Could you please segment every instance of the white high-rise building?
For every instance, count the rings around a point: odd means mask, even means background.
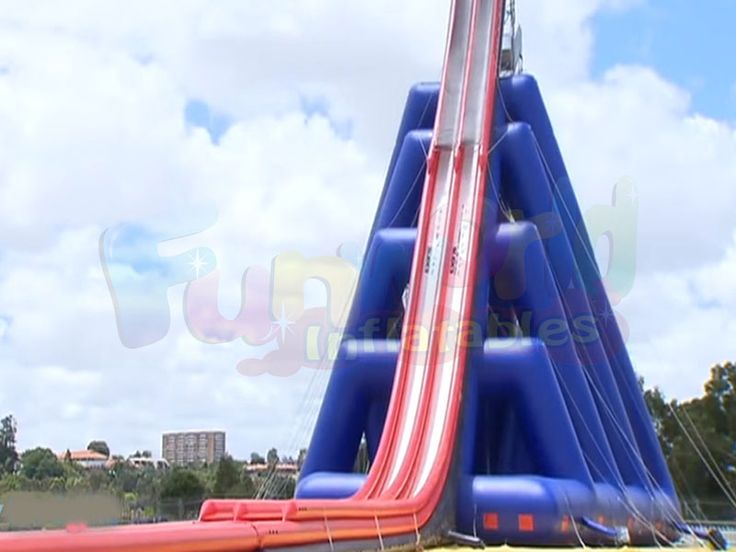
[[[172,465],[187,465],[201,463],[211,464],[219,461],[225,455],[225,432],[214,430],[188,430],[190,431],[167,432],[162,435],[162,457]]]

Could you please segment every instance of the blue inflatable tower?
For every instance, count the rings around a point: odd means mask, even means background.
[[[526,545],[559,545],[666,542],[677,537],[680,517],[678,501],[621,334],[602,283],[590,241],[537,84],[528,74],[501,78],[483,238],[485,256],[481,259],[474,318],[473,345],[463,397],[463,420],[456,452],[452,494],[457,530],[490,542]],[[438,98],[438,85],[420,84],[411,89],[371,234],[352,310],[297,489],[298,498],[336,498],[350,496],[359,489],[365,476],[353,472],[359,444],[365,437],[371,459],[377,450],[391,393],[403,313],[402,295],[408,283],[426,160]]]

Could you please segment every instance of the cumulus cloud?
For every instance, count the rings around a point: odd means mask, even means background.
[[[736,189],[733,185],[736,175],[736,134],[729,124],[692,112],[689,95],[648,68],[631,66],[621,66],[610,69],[599,82],[585,81],[552,91],[547,98],[556,124],[555,128],[581,200],[586,205],[610,202],[610,184],[624,177],[632,181],[637,191],[640,210],[638,252],[640,270],[680,268],[718,259],[724,254],[730,242],[733,218],[727,206],[736,204]]]
[[[60,450],[84,446],[92,438],[107,438],[116,453],[159,447],[161,430],[203,425],[227,429],[230,451],[240,456],[275,445],[292,450],[305,445],[329,371],[302,370],[290,378],[244,377],[234,369],[239,360],[259,352],[240,341],[214,346],[195,341],[183,323],[181,285],[168,290],[172,324],[165,339],[145,347],[129,350],[119,341],[111,298],[98,255],[98,238],[106,227],[133,222],[153,226],[175,239],[158,245],[159,255],[170,256],[201,247],[212,248],[220,271],[220,309],[226,317],[238,314],[242,272],[250,265],[268,266],[273,256],[290,248],[306,255],[330,255],[341,242],[361,243],[369,228],[406,92],[412,82],[438,78],[449,2],[443,0],[381,1],[365,4],[318,0],[277,3],[229,1],[77,2],[6,2],[0,19],[0,361],[3,367],[2,408],[19,418],[21,446],[48,445]],[[615,67],[595,81],[588,71],[594,42],[589,19],[600,9],[627,9],[631,1],[532,0],[520,3],[527,68],[539,77],[582,207],[609,202],[613,184],[625,176],[635,183],[640,197],[637,280],[631,293],[617,304],[630,326],[633,360],[649,380],[680,396],[695,393],[709,363],[731,354],[725,332],[732,330],[734,253],[730,207],[734,202],[734,128],[692,112],[689,95],[646,67]],[[187,124],[184,113],[195,100],[229,121],[216,144],[204,129]],[[686,370],[688,378],[669,377]]]
[[[736,235],[732,235],[731,243],[722,259],[695,267],[669,271],[655,271],[640,277],[631,294],[622,305],[632,330],[631,351],[640,371],[646,376],[650,384],[658,384],[667,392],[679,397],[688,397],[698,393],[708,375],[707,369],[714,364],[730,360],[734,355],[732,335],[736,328],[736,299],[733,282],[736,277]]]

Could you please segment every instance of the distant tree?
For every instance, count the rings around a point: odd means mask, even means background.
[[[130,456],[133,458],[150,458],[152,457],[152,453],[150,450],[146,450],[142,451],[136,450],[136,452]]]
[[[26,450],[21,456],[21,473],[29,479],[38,480],[60,477],[64,476],[64,468],[62,464],[50,449],[41,447]]]
[[[175,468],[166,475],[163,481],[161,489],[161,498],[174,498],[190,500],[195,499],[201,499],[205,494],[206,490],[204,484],[194,471],[186,468]]]
[[[271,490],[268,494],[268,498],[279,499],[288,499],[293,498],[295,490],[295,479],[290,476],[282,476],[276,476],[271,486]]]
[[[67,449],[64,455],[64,462],[67,463],[71,463],[72,461],[71,451],[68,449]]]
[[[106,470],[92,469],[86,474],[86,482],[89,490],[95,492],[107,489],[114,480]]]
[[[225,455],[217,464],[213,489],[213,496],[217,498],[225,498],[233,496],[233,491],[235,491],[240,482],[240,471],[236,463],[231,456]]]
[[[72,461],[71,459],[68,460],[64,459],[60,463],[64,471],[63,477],[66,487],[68,490],[83,486],[89,474],[87,470],[77,463]]]
[[[256,452],[252,452],[250,456],[250,463],[253,464],[265,464],[266,460],[263,456]]]
[[[281,496],[278,497],[281,499],[290,499],[294,497],[296,484],[295,479],[291,477],[287,477],[285,482],[281,489]]]
[[[727,491],[732,492],[736,487],[736,367],[731,361],[711,367],[709,380],[705,383],[703,396],[682,402],[667,399],[658,387],[644,390],[644,397],[657,433],[658,438],[678,493],[693,516],[704,518],[729,518],[734,516],[733,509],[724,505]]]
[[[14,491],[18,491],[23,490],[23,486],[25,479],[21,475],[17,474],[7,474],[0,478],[0,496],[1,496],[8,492]]]
[[[15,419],[12,415],[8,415],[0,421],[0,475],[16,473],[19,458],[16,448],[16,441],[17,427]]]
[[[122,470],[120,475],[126,486],[124,489],[128,492],[135,492],[140,502],[152,505],[156,503],[161,496],[164,482],[168,479],[167,477],[171,472],[163,473],[156,470],[139,470],[127,465]]]
[[[672,447],[673,436],[668,433],[667,421],[672,416],[669,408],[674,405],[669,404],[659,387],[644,390],[644,399],[647,406],[660,442],[660,446],[665,454],[671,453]]]
[[[144,475],[144,470],[138,470],[120,457],[115,459],[115,461],[110,471],[110,474],[114,481],[114,485],[124,493],[130,493],[135,491],[139,480]]]
[[[269,467],[275,467],[279,462],[279,457],[278,452],[276,448],[272,448],[268,451],[266,460]]]
[[[297,459],[297,466],[299,470],[301,470],[303,466],[307,453],[307,448],[303,448],[299,450],[299,451]]]
[[[238,487],[236,496],[240,498],[252,498],[256,496],[256,489],[254,484],[251,478],[247,473],[243,472],[241,475],[241,480]]]
[[[97,452],[103,455],[108,458],[110,457],[110,450],[106,442],[102,440],[92,440],[87,446],[87,450]]]

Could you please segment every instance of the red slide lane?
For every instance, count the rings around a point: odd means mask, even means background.
[[[479,162],[468,154],[468,146],[477,151],[483,138],[477,121],[485,116],[487,101],[485,94],[487,71],[492,51],[492,21],[494,4],[490,2],[476,2],[473,6],[468,53],[465,60],[460,118],[455,141],[452,177],[448,203],[451,207],[444,234],[446,243],[441,262],[443,269],[442,279],[435,302],[439,309],[432,323],[432,343],[427,364],[430,368],[430,375],[427,380],[429,390],[422,404],[422,424],[414,429],[415,439],[412,443],[413,461],[407,464],[400,477],[397,498],[410,497],[423,488],[435,464],[441,439],[447,443],[445,422],[452,409],[443,406],[460,405],[461,388],[451,382],[462,383],[462,377],[458,377],[465,363],[463,352],[458,349],[461,328],[470,315],[470,307],[464,309],[453,297],[458,290],[475,288],[467,273],[467,263],[463,263],[457,251],[468,251],[470,234],[460,231],[468,224],[475,224],[466,206],[468,194],[474,194],[474,171]]]
[[[452,154],[452,141],[456,137],[451,133],[449,137],[450,147],[445,143],[449,138],[440,130],[446,127],[453,127],[461,109],[460,103],[454,100],[458,95],[453,87],[462,85],[463,75],[458,73],[458,64],[453,58],[454,53],[469,49],[467,28],[470,24],[470,3],[466,0],[454,0],[451,6],[440,91],[432,141],[427,162],[427,170],[418,220],[417,239],[414,250],[409,285],[410,293],[403,328],[394,386],[383,433],[388,438],[382,438],[368,477],[362,488],[352,499],[359,500],[378,497],[384,488],[396,461],[398,437],[402,420],[406,419],[407,411],[411,409],[411,395],[407,389],[419,375],[412,364],[413,357],[421,356],[422,352],[413,346],[415,330],[419,332],[420,341],[422,328],[420,311],[434,307],[423,303],[425,280],[424,266],[431,235],[437,224],[435,220],[438,214],[438,196],[444,196],[443,191],[436,188],[446,186],[445,173],[449,165],[447,157]]]
[[[440,448],[448,446],[447,433],[455,431],[460,406],[466,359],[465,331],[471,321],[473,296],[480,235],[479,235],[487,170],[488,153],[495,96],[499,42],[495,41],[494,12],[495,5],[486,10],[481,10],[476,17],[478,36],[473,39],[478,43],[468,61],[463,114],[455,169],[459,185],[452,189],[453,220],[448,235],[448,275],[442,287],[438,302],[441,307],[439,323],[444,325],[440,331],[440,351],[437,360],[434,402],[424,426],[428,434],[417,456],[418,463],[411,475],[410,484],[416,492],[424,487],[433,472],[438,455],[445,454]]]
[[[412,369],[398,370],[385,435],[379,448],[381,463],[377,462],[367,499],[267,501],[211,501],[203,507],[202,519],[223,521],[179,523],[64,532],[0,534],[0,549],[11,551],[75,550],[150,551],[166,552],[248,550],[350,539],[373,539],[415,532],[429,520],[441,496],[452,459],[460,407],[466,352],[461,339],[454,338],[450,351],[439,355],[438,348],[445,340],[431,339],[421,375],[416,372],[417,364],[408,362],[413,356],[412,325],[406,324],[402,342],[402,358]],[[441,258],[447,259],[461,251],[464,255],[451,271],[443,261],[436,299],[432,306],[432,335],[442,334],[446,321],[454,318],[459,327],[470,318],[479,232],[487,170],[487,158],[493,112],[504,4],[502,0],[473,0],[473,20],[489,6],[491,14],[491,45],[485,59],[487,72],[481,100],[482,131],[478,140],[466,140],[465,123],[455,129],[460,139],[453,144],[450,196],[446,209],[450,215],[438,244],[443,245]],[[413,269],[408,322],[416,319],[419,309],[411,298],[422,285],[432,218],[442,219],[441,206],[436,204],[437,178],[443,148],[437,146],[442,134],[436,126],[442,117],[438,114],[435,131],[436,139],[430,154]],[[383,486],[396,458],[396,435],[413,427],[428,427],[413,443],[421,453],[417,456],[408,455],[400,467],[400,500],[385,500]],[[409,393],[407,389],[413,377],[421,377],[420,411],[414,425],[406,424]],[[450,27],[451,37],[457,9],[471,0],[455,0]],[[467,109],[468,79],[464,79],[462,109]],[[470,40],[464,66],[471,67],[471,51],[475,48]],[[449,41],[442,86],[445,91],[450,48]],[[431,467],[425,475],[417,472],[417,464]]]
[[[447,65],[454,68],[462,85],[454,94],[446,90],[448,114],[446,126],[441,117],[437,122],[435,131],[439,155],[436,191],[430,203],[429,243],[427,247],[415,247],[414,276],[422,279],[412,288],[414,303],[422,306],[422,316],[408,320],[403,329],[402,349],[406,351],[406,357],[401,359],[398,368],[411,370],[413,384],[408,393],[408,401],[399,431],[392,439],[397,452],[385,488],[379,495],[380,499],[401,500],[409,498],[407,483],[415,469],[417,454],[423,449],[427,416],[432,403],[440,333],[444,281],[444,277],[448,264],[448,241],[454,222],[453,195],[459,184],[456,163],[466,102],[468,73],[476,39],[476,21],[480,1],[465,4],[466,10],[461,32],[463,57],[456,61],[449,59]],[[445,128],[452,133],[449,142],[444,138]]]

